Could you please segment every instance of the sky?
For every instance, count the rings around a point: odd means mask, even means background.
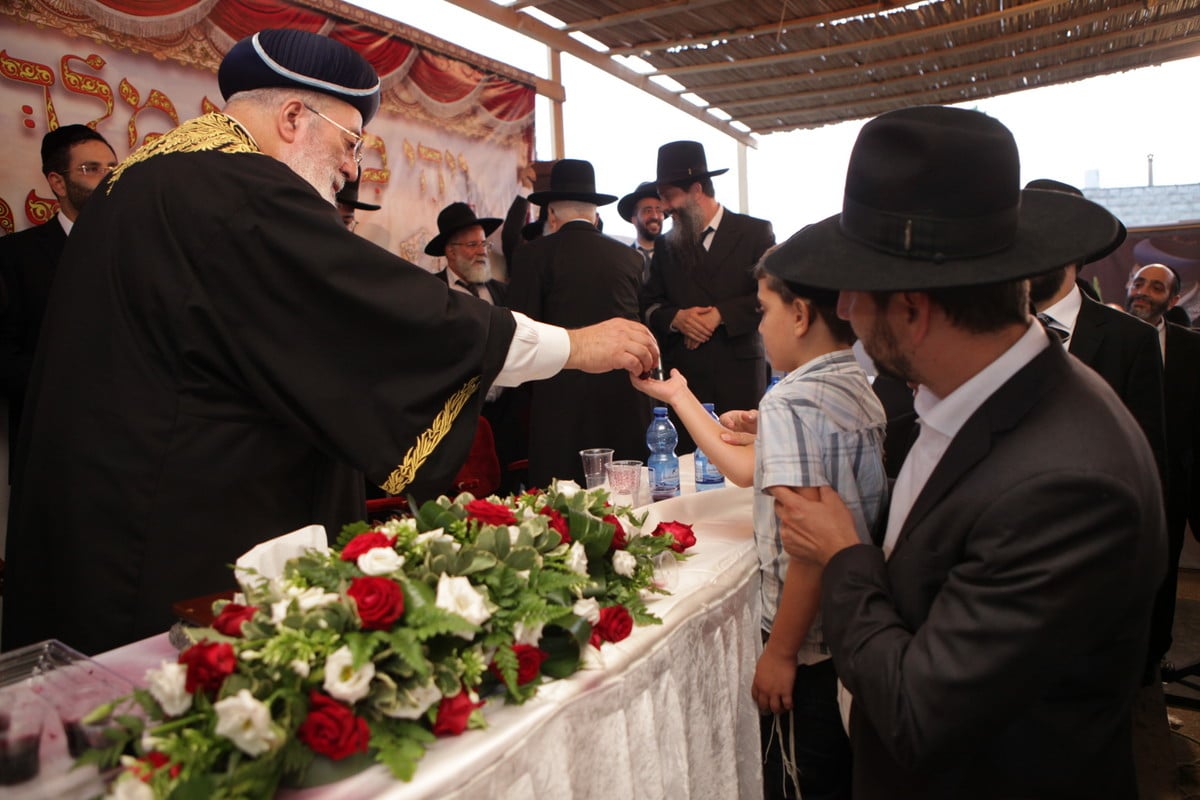
[[[730,173],[714,178],[717,199],[732,209],[770,220],[780,241],[803,226],[839,212],[847,162],[862,121],[757,137],[758,146],[746,150],[747,205],[739,203],[738,143],[716,129],[585,62],[563,54],[565,157],[588,159],[595,166],[598,191],[616,195],[628,194],[642,181],[654,179],[658,145],[689,138],[704,143],[709,169],[728,168]],[[1149,154],[1153,154],[1154,185],[1200,184],[1200,150],[1194,137],[1200,114],[1192,98],[1200,80],[1200,57],[1108,76],[1020,92],[963,104],[999,119],[1014,133],[1021,156],[1023,181],[1049,177],[1077,186],[1121,187],[1147,185]],[[356,4],[488,57],[546,78],[550,74],[546,46],[442,0],[398,3],[393,0],[355,0]],[[549,100],[537,99],[536,159],[553,159]],[[619,218],[614,207],[600,209],[606,233],[629,237],[634,228]]]

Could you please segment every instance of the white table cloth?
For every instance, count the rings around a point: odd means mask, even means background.
[[[314,789],[281,791],[280,797],[319,800],[374,798],[495,798],[499,800],[614,798],[656,799],[761,797],[761,769],[757,711],[749,692],[760,644],[756,559],[752,534],[750,489],[726,488],[678,497],[650,505],[648,525],[673,519],[694,524],[698,540],[691,557],[665,576],[673,595],[650,600],[650,610],[664,620],[661,626],[636,627],[627,640],[601,648],[602,667],[543,685],[536,698],[519,707],[492,700],[485,710],[489,728],[438,740],[421,761],[411,783],[398,782],[380,765],[343,781]],[[165,634],[98,656],[100,662],[140,684],[146,669],[176,655]]]

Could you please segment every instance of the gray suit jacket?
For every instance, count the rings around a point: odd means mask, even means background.
[[[855,798],[1133,798],[1136,794],[1131,752],[1129,708],[1141,675],[1153,596],[1162,578],[1166,555],[1161,491],[1153,457],[1138,426],[1106,384],[1053,343],[982,404],[955,437],[910,511],[889,561],[876,548],[862,544],[839,553],[828,564],[823,577],[822,615],[838,673],[855,698],[851,724]]]

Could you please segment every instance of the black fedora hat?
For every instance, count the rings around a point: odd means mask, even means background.
[[[476,225],[481,226],[486,237],[493,232],[502,224],[502,220],[497,218],[477,218],[470,206],[462,202],[455,202],[442,209],[437,218],[439,234],[429,241],[424,250],[427,255],[436,256],[445,256],[445,246],[448,239],[454,234],[462,229]]]
[[[1026,184],[1025,189],[1030,190],[1053,191],[1064,192],[1079,197],[1085,197],[1080,189],[1069,184],[1052,179],[1043,178],[1032,180]],[[1118,235],[1113,241],[1096,252],[1089,254],[1081,259],[1080,265],[1091,263],[1100,260],[1114,251],[1123,243],[1127,235],[1127,230],[1118,218],[1117,223],[1119,227]]]
[[[359,110],[364,126],[372,119],[380,105],[380,81],[374,68],[362,55],[347,45],[322,35],[295,29],[275,29],[260,31],[237,42],[224,56],[218,70],[218,82],[221,93],[226,100],[240,91],[267,88],[283,88],[304,89],[325,94],[343,101]]]
[[[656,184],[668,184],[699,181],[704,178],[723,174],[729,169],[708,170],[704,148],[700,142],[684,140],[663,144],[658,151]]]
[[[589,161],[577,159],[561,159],[554,164],[551,169],[549,190],[529,194],[529,201],[540,206],[559,200],[572,200],[594,204],[598,206],[610,204],[616,200],[616,196],[596,192],[594,168]]]
[[[935,106],[923,106],[889,112],[865,124],[859,135],[849,160],[842,212],[798,231],[765,259],[765,268],[783,279],[820,288],[855,290],[915,290],[976,285],[1018,279],[1047,272],[1104,249],[1119,236],[1120,223],[1102,207],[1083,198],[1057,191],[1020,190],[1018,150],[1011,133],[999,122],[979,112]]]
[[[617,207],[619,216],[627,222],[631,222],[638,203],[641,199],[658,198],[657,184],[653,181],[648,181],[640,184],[635,191],[622,197],[619,201]]]
[[[359,179],[345,183],[342,189],[337,193],[336,198],[337,203],[346,205],[359,210],[370,211],[378,210],[382,207],[377,204],[366,203],[359,200]]]

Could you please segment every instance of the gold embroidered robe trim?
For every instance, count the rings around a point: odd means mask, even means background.
[[[402,463],[395,468],[381,487],[384,491],[393,495],[400,494],[415,478],[416,473],[448,433],[470,398],[479,388],[480,377],[472,377],[453,395],[447,401],[443,408],[434,419],[430,427],[421,434],[414,445],[408,450]]]
[[[106,192],[110,192],[125,170],[154,156],[182,152],[194,152],[215,151],[233,153],[261,153],[253,137],[235,120],[224,113],[210,113],[183,123],[157,139],[146,143],[132,153],[114,169],[109,179]]]

